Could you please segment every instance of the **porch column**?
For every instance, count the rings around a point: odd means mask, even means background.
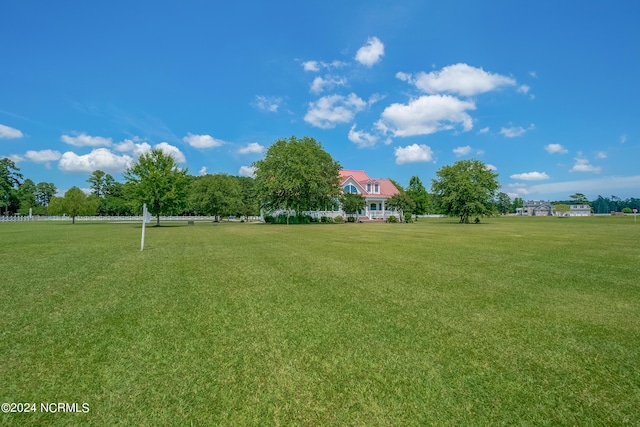
[[[382,214],[383,214],[382,218],[385,219],[385,199],[383,199],[382,202]]]

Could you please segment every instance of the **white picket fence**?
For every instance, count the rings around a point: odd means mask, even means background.
[[[72,217],[68,216],[0,216],[0,222],[15,222],[38,221],[70,221]],[[76,216],[75,221],[114,221],[118,222],[123,221],[142,221],[142,215],[137,216]],[[216,217],[210,216],[160,216],[160,221],[214,221]],[[222,217],[220,221],[239,221],[242,219],[238,217]],[[250,221],[260,220],[260,217],[249,217]],[[152,217],[151,222],[155,221],[156,217]]]

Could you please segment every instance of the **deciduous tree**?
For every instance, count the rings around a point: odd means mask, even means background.
[[[412,199],[415,205],[413,212],[416,216],[426,214],[429,206],[429,195],[426,189],[418,176],[412,176],[409,181],[409,185],[406,190],[406,194]]]
[[[16,166],[14,162],[8,158],[2,158],[0,161],[0,207],[4,207],[5,215],[9,213],[10,206],[14,205],[14,209],[17,209],[19,203],[17,195],[15,194],[15,190],[20,184],[23,177],[19,172],[20,169]]]
[[[397,210],[400,215],[400,221],[402,222],[405,218],[405,214],[411,215],[411,214],[415,208],[415,203],[411,197],[406,193],[402,193],[396,194],[390,198],[386,200],[385,206],[390,209]],[[411,220],[410,216],[407,221]]]
[[[365,208],[366,204],[366,200],[361,194],[351,193],[343,193],[340,199],[342,206],[342,210],[348,215],[354,215]]]
[[[469,218],[473,216],[477,218],[494,214],[495,210],[494,198],[499,186],[497,179],[498,175],[492,172],[482,161],[475,160],[461,160],[449,166],[442,167],[436,174],[438,179],[432,179],[432,192],[438,196],[441,205],[449,215],[459,217],[460,223],[469,223]]]
[[[57,197],[53,197],[50,202],[49,209],[50,213],[55,215],[64,214],[71,216],[74,225],[76,216],[85,215],[94,215],[98,207],[100,201],[97,197],[93,196],[88,197],[79,187],[73,187],[66,191],[63,198]]]
[[[264,159],[254,162],[256,185],[261,204],[267,211],[286,210],[288,219],[289,212],[293,211],[298,215],[305,211],[326,210],[334,206],[341,192],[339,176],[340,164],[332,158],[314,138],[309,137],[297,138],[293,136],[288,139],[280,139],[270,146],[267,151]]]
[[[191,206],[198,212],[207,215],[213,215],[217,217],[226,216],[236,214],[240,210],[242,201],[241,195],[241,187],[236,177],[223,174],[218,174],[212,175],[209,174],[195,178],[190,187],[190,196],[189,201]]]
[[[126,170],[125,175],[127,182],[131,184],[131,195],[133,200],[141,210],[143,202],[147,204],[148,211],[157,218],[156,225],[159,226],[160,214],[170,215],[180,212],[186,204],[188,183],[187,170],[178,167],[175,160],[171,155],[163,153],[160,149],[152,149],[151,151],[140,156],[137,161]]]

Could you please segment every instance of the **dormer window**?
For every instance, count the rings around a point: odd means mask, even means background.
[[[371,185],[369,182],[367,185],[367,192],[370,193],[371,191]]]
[[[375,184],[374,188],[375,187],[374,191],[377,195],[379,192],[379,184]]]

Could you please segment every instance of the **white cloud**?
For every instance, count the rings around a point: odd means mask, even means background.
[[[326,89],[331,89],[337,86],[344,86],[347,82],[346,78],[337,76],[327,75],[326,74],[324,78],[319,76],[314,79],[310,87],[310,91],[317,94],[322,92]]]
[[[489,132],[490,130],[490,128],[488,127],[487,127],[480,129],[478,132],[478,134],[485,134]]]
[[[74,146],[81,147],[88,146],[90,147],[111,146],[112,142],[112,139],[98,136],[90,136],[85,133],[81,133],[77,136],[63,135],[61,137],[61,141]]]
[[[530,88],[528,85],[524,84],[522,85],[521,85],[515,90],[519,93],[527,94],[529,92]]]
[[[332,69],[345,67],[346,63],[336,60],[329,62],[310,60],[309,61],[305,61],[301,64],[304,70],[310,72],[317,72],[324,68],[329,70]]]
[[[529,74],[532,78],[537,78],[537,73],[534,71],[530,71]]]
[[[199,176],[202,176],[207,174],[207,168],[208,167],[204,166],[199,170]]]
[[[47,162],[59,160],[63,156],[60,152],[52,150],[44,150],[38,151],[30,150],[25,153],[25,157],[30,160],[37,163],[47,163]]]
[[[602,151],[601,151],[597,153],[596,154],[596,159],[604,159],[608,157],[607,153]]]
[[[576,158],[575,157],[576,162],[569,172],[589,172],[598,173],[601,171],[601,167],[593,166],[595,165],[590,164],[589,160],[583,157],[580,152]]]
[[[0,124],[0,139],[12,139],[21,138],[25,135],[19,130],[5,125]]]
[[[492,171],[496,171],[497,169],[497,167],[495,165],[491,164],[486,164],[487,169],[491,170]]]
[[[460,157],[465,156],[471,153],[472,149],[472,147],[468,145],[467,146],[463,146],[453,149],[453,153],[457,156],[455,157]]]
[[[258,143],[254,142],[249,144],[245,147],[238,149],[238,153],[243,154],[262,153],[264,150],[266,148]]]
[[[183,153],[176,147],[165,142],[162,142],[154,146],[155,149],[160,149],[164,154],[172,156],[177,163],[185,163],[186,159]]]
[[[255,99],[252,105],[260,110],[268,112],[277,112],[282,102],[282,98],[276,97],[268,97],[256,95]]]
[[[100,169],[106,172],[114,173],[118,173],[122,172],[132,163],[133,159],[127,155],[120,156],[113,153],[107,148],[99,148],[92,150],[89,154],[79,155],[71,151],[63,153],[57,167],[64,172],[71,173],[91,173],[96,170]]]
[[[249,166],[241,166],[238,172],[239,176],[255,177],[255,167]]]
[[[564,148],[561,144],[547,144],[544,148],[547,152],[551,154],[558,153],[563,154],[568,152],[568,150]]]
[[[535,127],[532,123],[528,128],[524,128],[520,126],[516,127],[512,127],[506,128],[505,127],[501,128],[500,133],[504,135],[505,137],[509,138],[518,137],[523,135],[527,132],[536,128]]]
[[[348,134],[348,139],[352,142],[356,144],[360,148],[371,147],[375,145],[378,139],[377,136],[371,134],[364,131],[359,131],[355,130],[356,126],[354,123],[351,128]]]
[[[226,143],[221,140],[214,138],[209,135],[196,135],[189,133],[182,140],[193,147],[198,148],[209,148],[218,147]]]
[[[535,172],[522,173],[510,175],[511,180],[512,179],[528,181],[533,181],[546,180],[551,178],[544,172],[540,173],[541,172],[537,172],[533,171]]]
[[[620,143],[623,144],[625,143],[627,139],[627,135],[625,134],[624,134],[620,136]]]
[[[7,156],[8,159],[17,164],[25,160],[25,158],[21,156],[16,154],[12,154],[12,155]]]
[[[302,63],[302,65],[305,71],[309,71],[316,72],[320,70],[319,62],[311,60],[310,61],[306,61]]]
[[[133,154],[137,157],[150,151],[151,147],[148,143],[144,142],[138,143],[136,138],[133,139],[127,139],[114,145],[114,150],[121,152],[129,152]]]
[[[462,125],[463,131],[470,131],[473,126],[473,120],[466,111],[476,109],[473,101],[464,101],[448,95],[430,95],[411,100],[408,105],[395,103],[385,108],[376,126],[383,132],[391,131],[393,135],[402,137],[431,134],[439,131],[452,129],[457,125]]]
[[[356,113],[362,110],[367,106],[366,102],[353,93],[346,97],[339,95],[332,95],[323,97],[314,102],[309,103],[309,109],[305,115],[304,120],[312,125],[324,129],[334,128],[338,123],[347,123],[353,120]]]
[[[472,96],[491,91],[504,86],[514,86],[516,83],[515,79],[502,75],[489,73],[480,68],[473,67],[463,63],[460,63],[448,66],[439,71],[433,71],[429,73],[422,72],[418,73],[415,77],[410,74],[404,73],[397,73],[395,76],[401,80],[406,81],[414,85],[419,89],[429,94],[442,93],[451,93],[463,96]]]
[[[414,144],[406,147],[397,147],[394,151],[396,159],[396,164],[400,165],[408,163],[421,162],[428,162],[433,161],[433,152],[429,146],[423,144],[419,145],[418,144]]]
[[[355,59],[362,64],[370,67],[379,62],[381,58],[384,54],[384,44],[376,37],[372,37],[368,39],[366,44],[359,48],[356,54]]]

